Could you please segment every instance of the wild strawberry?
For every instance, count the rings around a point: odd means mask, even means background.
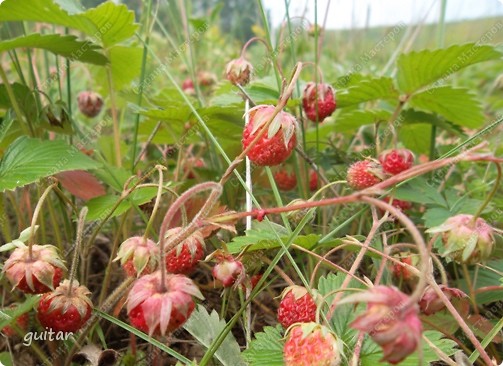
[[[286,341],[283,350],[283,355],[285,366],[336,366],[341,365],[343,345],[341,340],[333,333],[323,326],[314,322],[297,324],[291,327],[288,332]]]
[[[361,190],[372,186],[381,182],[384,176],[381,165],[377,162],[369,159],[356,162],[349,167],[347,174],[347,181],[349,186],[357,190]]]
[[[421,312],[428,316],[434,314],[439,311],[443,310],[445,306],[444,302],[440,299],[434,288],[428,285],[425,289],[421,298],[419,302],[419,305]],[[454,298],[466,298],[467,296],[464,292],[456,288],[450,288],[444,285],[439,285],[440,288],[445,295],[450,300]]]
[[[141,277],[137,279],[129,293],[127,299],[127,312],[132,326],[152,336],[163,336],[168,332],[172,332],[184,324],[190,316],[194,309],[195,305],[193,297],[200,299],[204,298],[196,285],[188,277],[178,274],[167,274],[163,285],[160,271],[155,272]]]
[[[194,95],[196,94],[194,86],[194,84],[191,78],[187,78],[183,81],[182,85],[182,89],[186,94],[190,95]]]
[[[381,164],[384,171],[389,174],[394,175],[398,174],[412,167],[415,158],[413,153],[407,149],[390,149],[382,152],[379,156],[379,160]]]
[[[8,337],[12,337],[18,334],[12,325],[15,322],[16,327],[20,329],[22,332],[26,332],[28,328],[29,324],[29,313],[24,313],[11,320],[10,324],[1,329],[1,333]],[[12,304],[7,308],[2,311],[2,316],[12,316],[10,315],[16,308],[17,304]]]
[[[289,174],[286,170],[278,170],[274,175],[274,177],[276,184],[280,190],[287,191],[291,190],[295,188],[297,184],[297,181],[295,173],[293,173]]]
[[[151,240],[138,236],[134,236],[124,241],[120,246],[117,256],[114,261],[120,260],[121,265],[128,276],[135,277],[151,273],[157,269],[159,254],[159,247]]]
[[[392,272],[394,276],[399,279],[403,279],[404,281],[408,281],[417,277],[410,271],[410,269],[397,263],[392,263]],[[419,257],[417,254],[413,254],[409,252],[403,252],[392,256],[397,259],[401,262],[408,265],[413,266],[417,266],[419,262]]]
[[[324,119],[329,116],[336,110],[335,90],[328,84],[309,82],[304,89],[302,99],[302,105],[308,119],[314,122],[323,122]]]
[[[197,171],[196,173],[197,168],[202,168],[206,167],[205,161],[200,158],[190,158],[185,161],[185,163],[183,167],[184,174],[187,174],[187,179],[195,179],[197,175]]]
[[[404,211],[408,210],[412,208],[412,203],[408,201],[399,200],[394,198],[392,200],[389,196],[385,196],[383,200],[388,203],[391,203],[392,206],[399,209],[399,210]]]
[[[81,329],[84,324],[91,316],[93,305],[90,298],[91,293],[85,286],[81,286],[75,279],[73,282],[70,291],[70,280],[64,280],[54,291],[44,294],[41,298],[37,308],[37,317],[43,327],[52,329],[57,332],[70,332],[74,333]]]
[[[309,185],[310,191],[316,191],[318,188],[318,175],[316,171],[312,170],[310,172],[309,178],[310,177],[309,181]]]
[[[167,253],[165,259],[168,272],[175,273],[188,274],[194,270],[199,261],[203,258],[205,245],[204,238],[200,232],[196,231],[181,243]],[[182,230],[182,228],[179,227],[170,229],[166,233],[166,239],[168,239]]]
[[[416,350],[420,343],[422,331],[422,325],[418,315],[418,309],[417,305],[410,306],[406,308],[403,307],[409,300],[408,296],[401,292],[396,287],[376,286],[367,291],[349,296],[338,303],[338,304],[360,302],[367,302],[367,310],[364,314],[359,316],[351,325],[352,328],[368,333],[372,340],[382,347],[384,355],[382,361],[386,361],[392,364],[396,364],[400,362]]]
[[[94,92],[90,91],[83,91],[78,94],[77,100],[78,102],[78,107],[81,113],[91,118],[96,117],[101,111],[104,103],[102,97],[98,94]]]
[[[213,85],[217,82],[217,78],[216,75],[210,72],[206,71],[202,71],[198,73],[197,78],[198,84],[204,87],[212,86]]]
[[[440,226],[429,229],[427,232],[432,233],[443,232],[442,239],[445,247],[442,255],[460,263],[475,264],[488,259],[493,251],[495,243],[494,230],[484,219],[480,218],[475,219],[474,215],[463,214],[459,214],[448,219]]]
[[[295,132],[297,123],[295,119],[291,114],[282,111],[277,114],[274,120],[270,125],[267,132],[261,137],[248,153],[249,159],[258,166],[271,166],[280,164],[288,158],[296,145],[296,137]],[[249,122],[244,130],[242,140],[243,148],[246,149],[253,141],[261,129],[269,120],[275,108],[274,106],[260,105],[249,110]]]
[[[29,247],[20,244],[11,254],[5,263],[3,270],[6,276],[13,286],[26,293],[33,294],[39,294],[47,292],[55,288],[60,282],[63,276],[64,264],[59,256],[57,248],[51,245],[32,245],[32,256],[29,255]]]
[[[277,314],[279,323],[286,329],[295,323],[307,322],[311,322],[315,321],[317,306],[313,298],[304,287],[293,285],[284,289],[281,296],[282,299],[279,306]]]
[[[253,71],[253,67],[251,63],[250,63],[242,57],[232,60],[226,65],[226,69],[225,71],[226,77],[231,83],[236,84],[243,86],[247,85],[250,79],[251,74]]]
[[[246,273],[243,265],[240,261],[236,260],[230,255],[218,255],[216,256],[218,263],[213,267],[212,272],[214,278],[222,283],[224,287],[230,287],[235,284],[238,285],[244,282]]]
[[[251,284],[251,288],[254,289],[256,287],[258,283],[261,279],[263,275],[264,274],[259,273],[252,276],[250,280]]]

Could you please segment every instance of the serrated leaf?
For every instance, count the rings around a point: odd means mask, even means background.
[[[14,0],[5,0],[0,6],[0,21],[29,21],[42,22],[60,25],[79,30],[92,37],[101,40],[104,46],[108,47],[132,36],[139,26],[134,23],[134,13],[124,5],[116,4],[112,2],[107,2],[95,8],[79,12],[77,7],[61,6],[62,2],[58,2],[47,0],[31,0],[28,7],[25,3]]]
[[[419,177],[411,180],[407,183],[396,188],[394,192],[394,196],[398,199],[413,202],[425,204],[434,204],[438,205],[442,207],[448,207],[447,203],[443,196],[437,191],[437,187],[431,184],[425,179],[420,177]]]
[[[482,108],[477,96],[469,92],[469,89],[459,88],[454,88],[450,86],[441,87],[430,89],[414,95],[409,99],[409,105],[419,110],[436,113],[452,123],[463,127],[474,128],[480,127],[484,122],[484,116]]]
[[[66,36],[62,36],[58,34],[48,35],[44,35],[36,33],[30,35],[2,41],[0,43],[0,52],[2,52],[22,47],[27,48],[45,49],[55,54],[70,58],[71,59],[98,65],[104,65],[109,61],[106,57],[98,51],[100,47],[89,42],[78,41],[77,37],[70,35]]]
[[[419,358],[417,352],[408,357],[404,360],[400,362],[400,366],[429,366],[431,363],[440,359],[435,352],[426,342],[422,342],[422,349],[423,363],[419,363]],[[438,348],[443,351],[446,355],[451,356],[457,351],[456,345],[457,346],[456,342],[449,339],[444,338],[442,333],[435,331],[425,331],[423,334]],[[361,362],[361,366],[374,366],[380,364],[383,355],[381,350],[379,348],[378,351],[373,353],[366,353],[363,349],[360,360]],[[367,337],[364,343],[371,342]]]
[[[399,140],[403,143],[405,147],[417,153],[427,154],[430,149],[430,139],[425,137],[430,137],[432,127],[430,124],[420,123],[412,124],[402,125],[398,133],[399,137]]]
[[[280,236],[283,242],[288,241],[288,235],[285,228],[283,226],[273,223],[273,229],[269,228],[269,223],[265,222],[259,222],[252,229],[246,230],[246,236],[233,237],[233,241],[227,244],[227,249],[232,253],[238,253],[245,247],[249,246],[248,251],[280,248],[281,244],[277,236],[274,231]],[[321,237],[320,235],[314,234],[307,235],[298,235],[293,242],[295,244],[303,247],[309,249],[315,246]]]
[[[425,50],[401,55],[397,61],[397,79],[400,90],[409,94],[440,79],[447,78],[452,74],[470,65],[481,62],[490,60],[501,59],[501,54],[493,46],[485,45],[480,46],[474,43],[470,43],[462,45],[454,45],[448,48],[433,50]]]
[[[104,219],[110,212],[111,207],[113,207],[120,198],[118,195],[109,194],[97,197],[90,200],[86,204],[89,210],[85,221],[91,221]],[[137,189],[129,196],[129,200],[123,200],[111,215],[111,217],[115,217],[127,211],[135,205],[141,205],[150,201],[157,193],[157,188],[153,187],[146,187]]]
[[[418,111],[410,108],[401,112],[401,113],[398,119],[403,124],[410,124],[427,123],[436,126],[456,135],[465,136],[461,128],[447,121],[435,114]]]
[[[209,314],[207,310],[199,304],[197,308],[192,314],[183,327],[186,330],[202,345],[207,348],[212,344],[212,343],[225,328],[226,324],[225,320],[221,319],[216,311],[214,310]],[[228,334],[217,350],[214,355],[224,366],[242,366],[246,365],[241,356],[239,345],[231,333]]]
[[[249,348],[243,352],[243,356],[250,366],[284,366],[283,357],[283,344],[281,330],[283,328],[279,325],[275,328],[268,326],[264,327],[264,331],[255,334],[255,338],[251,343]]]
[[[132,81],[139,75],[141,69],[142,49],[143,48],[127,46],[114,46],[109,50],[110,64],[114,86],[115,89],[120,90],[129,87]],[[100,70],[101,74],[104,78],[104,70]]]
[[[39,139],[31,138],[24,136],[14,141],[6,151],[0,163],[0,191],[11,190],[37,181],[42,178],[64,171],[79,169],[94,169],[99,167],[98,163],[82,153],[76,148],[61,140],[43,141]]]
[[[367,80],[361,80],[354,85],[346,89],[338,90],[337,93],[337,104],[338,108],[342,108],[359,104],[365,102],[381,99],[398,99],[398,91],[396,90],[392,79],[388,77],[381,77],[379,78],[374,78]]]
[[[334,131],[338,132],[347,133],[352,133],[357,131],[361,126],[373,124],[380,122],[387,121],[391,118],[391,113],[385,110],[355,110],[357,111],[346,112],[340,113],[337,117],[335,121]]]

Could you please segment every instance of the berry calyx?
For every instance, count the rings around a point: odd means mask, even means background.
[[[52,329],[53,331],[68,332],[74,333],[81,329],[85,323],[91,316],[93,303],[90,298],[91,293],[85,286],[81,286],[75,279],[73,282],[70,291],[70,280],[64,280],[54,291],[44,294],[40,300],[37,309],[37,317],[43,327]]]
[[[412,167],[415,159],[414,154],[410,150],[401,148],[403,149],[392,149],[383,151],[379,156],[379,160],[381,164],[384,171],[389,174],[394,175],[398,174]]]
[[[248,156],[251,161],[257,165],[262,166],[272,166],[280,164],[288,158],[296,145],[296,137],[295,133],[297,123],[294,117],[290,114],[286,112],[280,111],[269,126],[268,131],[264,133],[248,152]],[[249,122],[243,132],[242,143],[244,150],[251,144],[264,125],[268,122],[273,114],[275,107],[268,105],[259,105],[249,110]]]
[[[428,285],[425,289],[421,298],[419,302],[419,306],[422,313],[428,316],[432,315],[441,310],[445,309],[445,305],[436,292],[434,288]],[[456,299],[466,298],[467,296],[464,292],[456,288],[450,288],[444,285],[438,285],[444,294],[449,300],[458,298]]]
[[[171,273],[175,273],[188,274],[192,272],[204,255],[205,244],[203,235],[200,232],[196,231],[182,242],[168,252],[165,257],[167,271]],[[173,228],[167,231],[165,236],[167,240],[182,230],[181,226],[176,228]]]
[[[135,277],[151,273],[157,269],[159,254],[159,248],[152,240],[137,236],[126,239],[120,246],[115,261],[120,260],[121,265],[128,276]]]
[[[127,299],[127,312],[131,325],[140,330],[152,336],[164,336],[167,332],[172,332],[184,324],[190,316],[195,307],[194,297],[202,300],[204,298],[197,286],[188,277],[178,274],[167,274],[164,283],[165,291],[163,291],[161,284],[162,278],[160,270],[155,272],[141,277],[137,279],[129,293]]]
[[[281,296],[282,299],[279,306],[277,314],[279,323],[286,329],[295,323],[308,322],[315,322],[317,306],[313,298],[304,287],[293,285],[284,289]]]
[[[358,161],[350,166],[347,173],[347,181],[349,186],[356,190],[361,190],[372,186],[377,184],[383,180],[384,174],[381,165],[377,162],[373,160],[368,159],[366,160]]]
[[[341,365],[343,345],[339,338],[327,328],[314,322],[308,323],[300,323],[293,326],[288,330],[287,337],[283,350],[283,355],[285,366],[336,366]]]
[[[316,122],[323,122],[323,120],[334,112],[336,108],[335,91],[329,84],[309,82],[304,89],[302,99],[302,103],[304,111],[309,120]]]
[[[25,293],[34,294],[39,294],[47,292],[54,289],[60,282],[63,276],[63,272],[66,268],[59,256],[57,248],[52,245],[32,245],[32,256],[29,255],[29,247],[24,245],[19,245],[11,254],[5,263],[3,270],[12,285]]]
[[[232,60],[226,65],[225,73],[227,78],[231,83],[236,84],[243,86],[247,85],[249,83],[251,74],[253,71],[253,67],[251,63],[246,60],[242,57]]]
[[[81,91],[77,97],[78,107],[81,113],[91,118],[96,117],[101,111],[104,103],[102,97],[98,94],[92,91]]]

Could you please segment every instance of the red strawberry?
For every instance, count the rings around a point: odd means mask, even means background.
[[[347,181],[349,186],[357,190],[361,190],[372,186],[382,181],[383,174],[381,165],[373,160],[363,160],[355,163],[350,166],[347,173]]]
[[[316,191],[318,188],[318,175],[316,171],[312,170],[310,172],[310,176],[309,185],[310,191]]]
[[[399,279],[403,279],[404,281],[408,281],[417,277],[410,271],[410,269],[397,263],[392,263],[392,272],[394,276]],[[409,252],[403,252],[392,256],[397,259],[401,262],[413,266],[417,266],[419,263],[419,258],[417,254],[412,254]]]
[[[127,300],[127,312],[132,326],[152,336],[164,335],[177,329],[185,323],[195,308],[193,297],[201,299],[204,298],[196,285],[187,276],[176,274],[167,274],[165,278],[164,291],[161,285],[161,272],[157,271],[151,274],[140,277],[135,283],[129,293]]]
[[[293,173],[289,174],[286,170],[278,170],[274,175],[274,177],[276,184],[280,190],[287,191],[291,190],[295,188],[297,184],[297,181],[295,173]]]
[[[391,203],[392,206],[397,208],[402,211],[405,211],[411,209],[412,205],[412,203],[408,201],[399,200],[394,198],[391,201],[391,198],[387,196],[383,200],[388,203],[392,202]]]
[[[184,80],[182,84],[182,89],[186,94],[190,95],[194,95],[196,94],[193,81],[189,78],[188,78]]]
[[[76,280],[73,281],[71,289],[69,280],[64,280],[54,291],[44,294],[40,300],[37,310],[37,316],[43,327],[52,329],[57,332],[70,332],[74,333],[81,329],[82,327],[90,317],[92,312],[92,303],[89,296],[91,295],[90,291],[84,286],[80,286]]]
[[[232,60],[226,65],[226,69],[225,71],[226,77],[230,82],[234,84],[238,84],[244,86],[249,82],[251,74],[253,71],[253,67],[251,63],[250,63],[242,57]]]
[[[282,299],[279,306],[277,314],[279,323],[286,329],[295,323],[315,321],[317,306],[313,298],[304,287],[294,285],[286,288],[281,295]]]
[[[135,277],[151,273],[157,269],[159,254],[159,247],[151,240],[139,236],[135,236],[128,239],[122,243],[117,254],[117,256],[114,261],[120,260],[122,266],[127,275],[131,277]]]
[[[341,353],[343,349],[343,345],[340,339],[325,327],[313,322],[308,323],[303,323],[295,325],[288,331],[287,338],[283,350],[283,355],[286,366],[339,366],[342,361]]]
[[[29,313],[24,313],[20,315],[15,319],[16,320],[12,319],[11,324],[15,322],[15,324],[22,332],[26,332],[28,328],[29,324]],[[8,337],[12,337],[18,334],[16,330],[10,325],[6,325],[1,331],[4,335]],[[11,304],[6,310],[2,311],[8,315],[13,311],[14,311],[17,305],[16,304]]]
[[[204,242],[204,238],[200,232],[196,231],[181,243],[167,253],[165,259],[168,272],[175,273],[188,274],[194,270],[199,261],[203,258],[205,245]],[[166,233],[166,239],[169,240],[169,238],[177,234],[183,228],[178,227],[170,229]]]
[[[13,286],[26,293],[33,294],[39,294],[47,292],[55,288],[61,281],[65,267],[59,256],[57,248],[51,245],[32,245],[32,256],[29,255],[29,248],[23,245],[16,248],[12,253],[5,263],[3,270],[6,276]]]
[[[217,79],[216,75],[210,72],[206,71],[202,71],[198,73],[197,78],[198,84],[205,87],[214,85],[217,81]]]
[[[313,82],[309,82],[306,86],[303,92],[302,101],[304,111],[309,119],[314,122],[323,122],[324,119],[332,114],[336,110],[335,91],[330,85],[321,83],[317,84]]]
[[[296,137],[295,132],[297,123],[295,119],[291,114],[281,111],[270,125],[267,132],[261,137],[248,153],[249,159],[258,166],[272,166],[280,164],[288,158],[296,145]],[[242,141],[244,150],[249,146],[263,126],[268,122],[275,108],[274,106],[260,105],[249,110],[249,123],[244,129]]]
[[[243,265],[240,261],[236,260],[230,255],[218,254],[216,258],[218,262],[213,268],[212,271],[214,278],[222,283],[224,287],[230,287],[235,284],[238,285],[244,281],[246,273]]]
[[[398,174],[410,168],[413,164],[415,159],[414,154],[410,150],[406,149],[390,149],[382,152],[379,156],[379,160],[382,166],[383,170],[387,173],[394,175]]]
[[[91,118],[95,117],[99,114],[102,109],[104,103],[102,97],[98,94],[94,92],[90,91],[83,91],[78,94],[77,100],[78,102],[78,107],[81,113]]]

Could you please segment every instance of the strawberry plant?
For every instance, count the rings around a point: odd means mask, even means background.
[[[503,321],[502,179],[501,108],[502,23],[499,19],[477,20],[479,35],[445,21],[446,0],[437,25],[399,23],[395,27],[347,31],[327,29],[328,7],[324,23],[292,15],[288,1],[282,23],[271,23],[264,2],[225,1],[107,2],[85,7],[77,0],[38,0],[29,2],[0,1],[0,284],[4,294],[0,314],[0,364],[69,366],[78,364],[279,366],[286,365],[500,365]]]

